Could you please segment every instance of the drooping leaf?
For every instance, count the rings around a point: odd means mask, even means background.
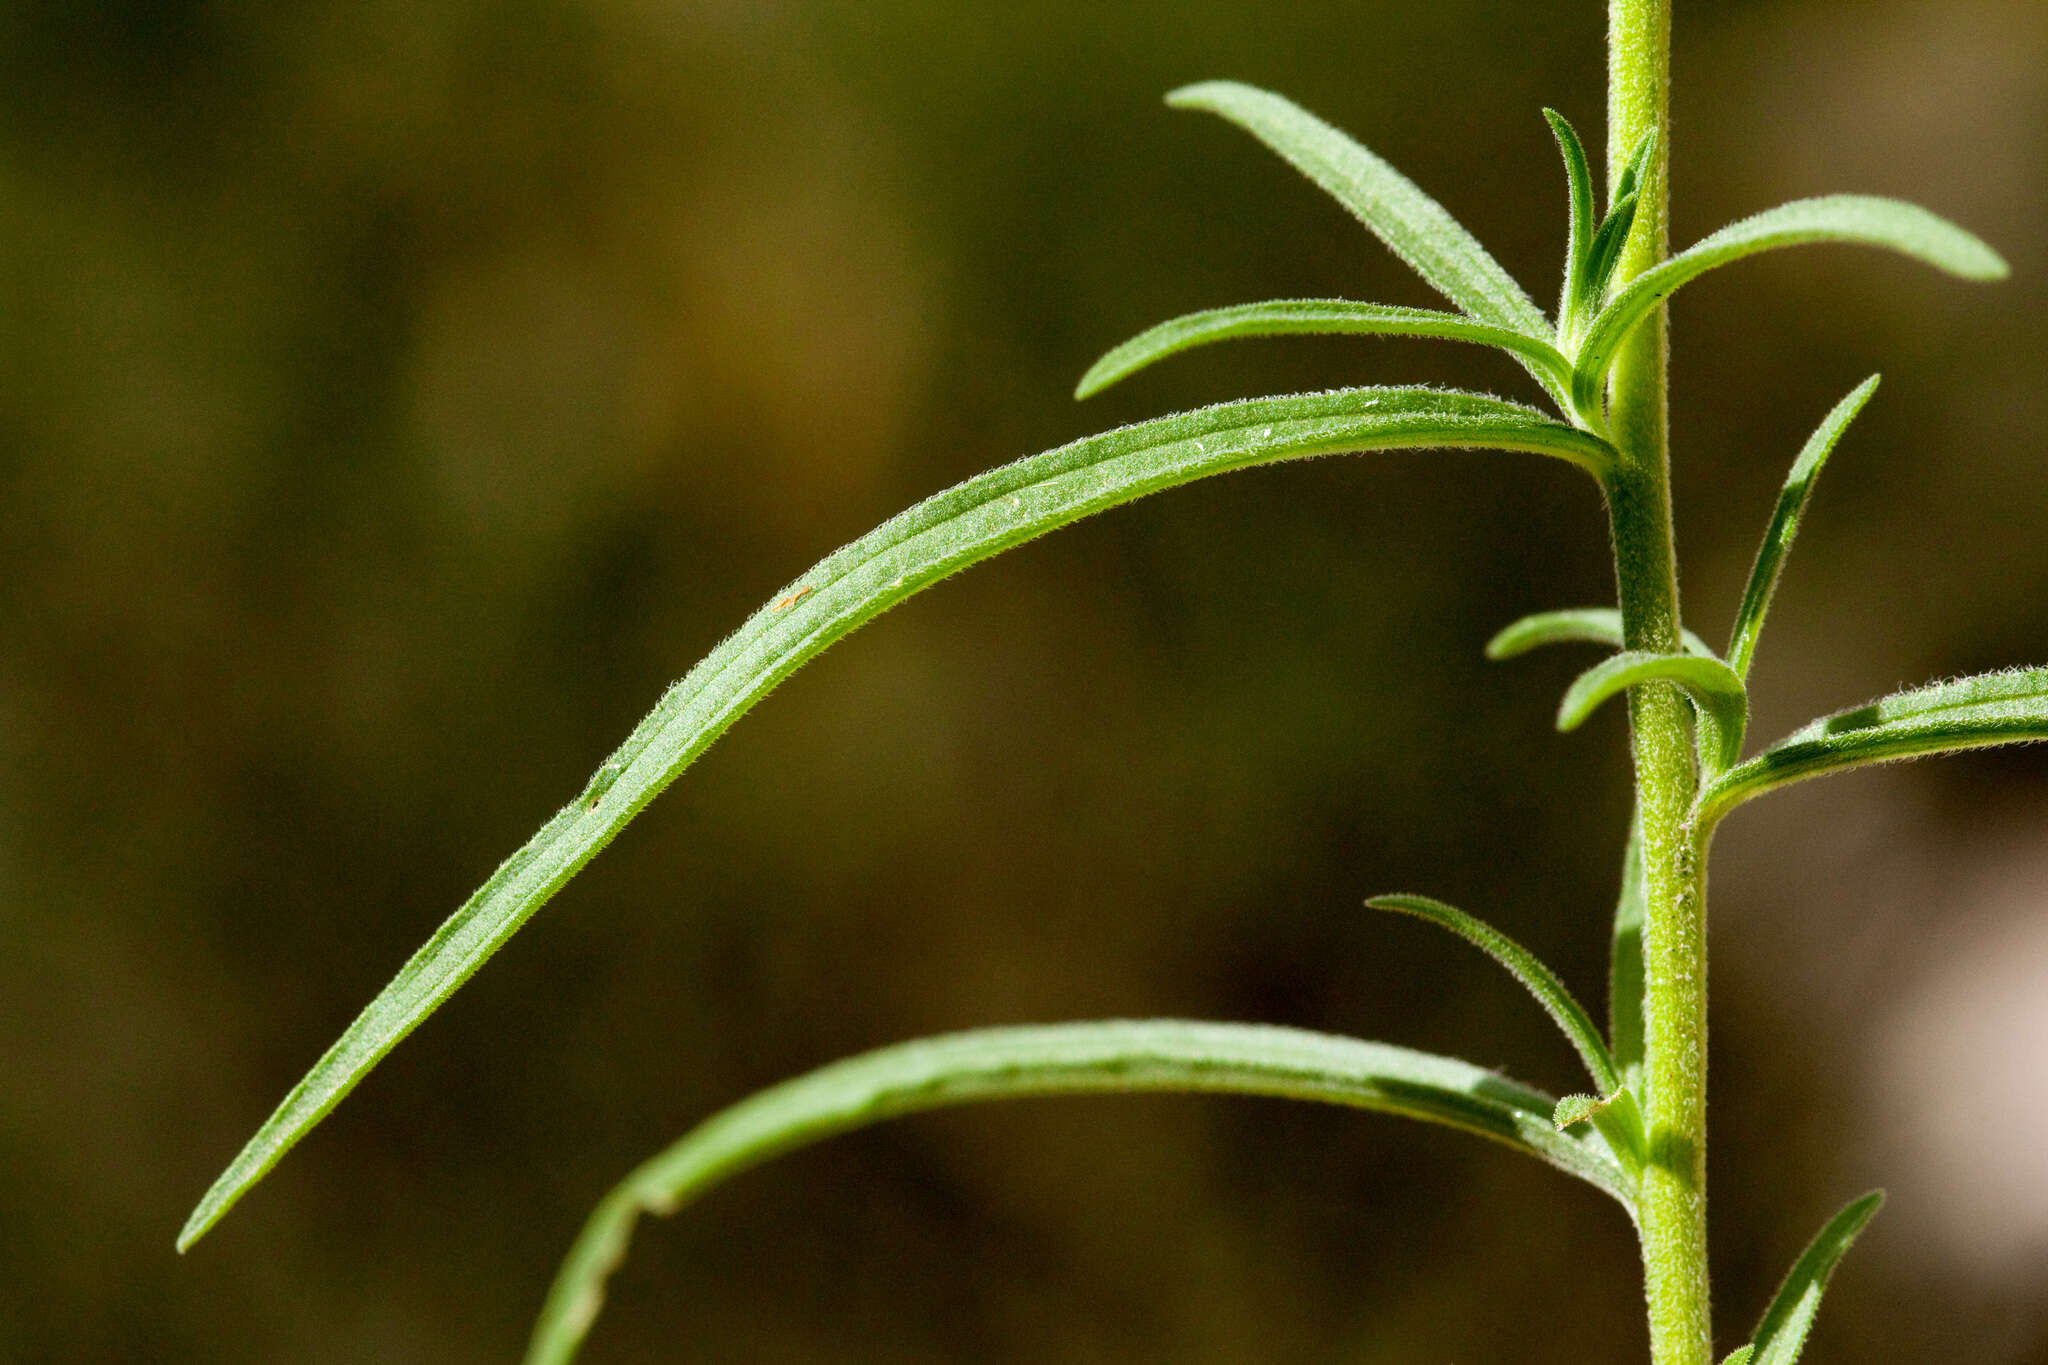
[[[1831,1274],[1847,1250],[1882,1205],[1885,1195],[1876,1190],[1850,1203],[1828,1222],[1797,1259],[1760,1321],[1753,1339],[1753,1365],[1796,1365]]]
[[[1230,403],[1121,428],[986,472],[920,503],[825,559],[759,611],[671,688],[586,785],[441,926],[294,1088],[202,1198],[178,1238],[181,1250],[198,1238],[397,1044],[490,957],[534,912],[733,722],[784,678],[858,626],[949,574],[1092,513],[1207,475],[1264,463],[1324,454],[1408,447],[1489,447],[1544,452],[1597,473],[1612,456],[1604,442],[1521,406],[1474,395],[1423,389],[1355,389]]]
[[[1300,299],[1270,301],[1192,313],[1157,325],[1108,352],[1089,369],[1076,388],[1075,397],[1083,400],[1157,361],[1193,347],[1242,337],[1331,334],[1420,336],[1494,346],[1541,367],[1559,392],[1569,391],[1571,365],[1551,343],[1516,330],[1477,322],[1461,314],[1336,300]]]
[[[1557,328],[1560,336],[1569,337],[1575,328],[1575,316],[1583,290],[1581,284],[1586,252],[1595,228],[1590,169],[1583,145],[1571,124],[1559,112],[1546,108],[1542,112],[1551,127],[1565,165],[1567,177],[1569,212],[1565,275],[1560,297]]]
[[[1620,611],[1614,608],[1594,607],[1541,612],[1520,619],[1496,633],[1485,646],[1486,658],[1498,661],[1516,657],[1542,646],[1561,643],[1587,643],[1604,645],[1619,651],[1625,645]],[[1681,630],[1681,640],[1687,651],[1705,658],[1718,658],[1712,648],[1690,630]]]
[[[1561,980],[1528,949],[1468,913],[1433,898],[1408,894],[1377,895],[1366,902],[1369,907],[1407,914],[1434,923],[1481,949],[1515,977],[1547,1012],[1577,1052],[1602,1097],[1619,1089],[1621,1081],[1597,1027]]]
[[[1747,713],[1746,691],[1741,680],[1719,659],[1691,654],[1659,654],[1642,651],[1624,651],[1587,670],[1568,688],[1559,710],[1557,724],[1561,732],[1575,729],[1605,700],[1635,685],[1659,680],[1680,685],[1694,701],[1702,729],[1700,747],[1702,760],[1714,773],[1727,769],[1739,757]]]
[[[1797,534],[1804,508],[1816,479],[1836,443],[1873,394],[1880,380],[1874,375],[1838,403],[1808,440],[1790,471],[1778,499],[1750,575],[1730,638],[1726,661],[1737,674],[1746,679],[1760,632],[1786,557]]]
[[[1553,335],[1545,317],[1519,285],[1445,209],[1393,167],[1342,132],[1278,95],[1236,82],[1214,81],[1182,87],[1166,97],[1172,107],[1209,110],[1247,130],[1330,194],[1397,255],[1461,309],[1478,320],[1547,340]]]
[[[1737,805],[1785,785],[1827,773],[1918,756],[2048,739],[2048,667],[2032,667],[1976,676],[1901,692],[1873,703],[1816,720],[1712,780],[1696,800],[1701,820],[1709,826]]]
[[[1977,237],[1922,208],[1895,200],[1856,195],[1837,195],[1791,202],[1729,225],[1641,274],[1624,286],[1593,320],[1575,355],[1574,400],[1582,410],[1595,403],[1616,350],[1630,330],[1663,300],[1686,283],[1713,268],[1759,252],[1806,243],[1839,242],[1889,248],[1954,275],[1979,280],[2004,278],[2010,271],[2000,256]]]
[[[1638,1086],[1644,1058],[1645,1020],[1645,961],[1643,941],[1647,911],[1647,891],[1640,809],[1633,811],[1623,862],[1621,885],[1612,925],[1609,976],[1609,1038],[1612,1058],[1626,1085]]]
[[[1617,1169],[1596,1147],[1558,1132],[1551,1124],[1551,1098],[1466,1063],[1393,1046],[1272,1026],[1170,1021],[1114,1021],[977,1031],[898,1045],[837,1063],[755,1095],[711,1118],[628,1176],[598,1205],[559,1271],[531,1340],[528,1365],[559,1365],[573,1357],[601,1306],[605,1280],[622,1259],[641,1213],[670,1214],[714,1184],[773,1156],[851,1129],[921,1110],[998,1099],[1108,1092],[1222,1092],[1319,1101],[1415,1117],[1490,1137],[1591,1182],[1627,1205],[1630,1197]]]

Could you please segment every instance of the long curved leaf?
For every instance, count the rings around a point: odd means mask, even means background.
[[[557,1275],[531,1340],[528,1365],[557,1365],[572,1358],[601,1305],[605,1279],[624,1256],[634,1224],[643,1212],[669,1214],[723,1179],[793,1148],[885,1119],[944,1106],[1021,1097],[1111,1092],[1223,1092],[1317,1101],[1393,1113],[1455,1127],[1500,1141],[1586,1180],[1629,1205],[1627,1189],[1605,1154],[1552,1128],[1552,1099],[1468,1063],[1388,1045],[1273,1026],[1173,1021],[1106,1022],[982,1030],[897,1045],[840,1062],[757,1094],[716,1115],[629,1175],[596,1208]]]
[[[1740,679],[1719,659],[1689,654],[1660,654],[1641,651],[1626,651],[1601,662],[1580,675],[1568,689],[1559,708],[1557,725],[1562,732],[1577,728],[1603,701],[1640,683],[1660,681],[1678,684],[1693,698],[1702,723],[1701,758],[1716,772],[1729,768],[1739,755],[1747,716],[1746,691]]]
[[[1701,791],[1697,804],[1702,823],[1709,826],[1737,805],[1782,786],[1826,773],[1918,756],[2048,739],[2048,667],[2032,667],[1976,676],[1898,693],[1873,703],[1817,720],[1718,776]]]
[[[1367,899],[1367,907],[1410,915],[1438,925],[1479,948],[1515,977],[1548,1013],[1580,1057],[1601,1096],[1610,1095],[1621,1087],[1621,1079],[1597,1026],[1569,990],[1548,966],[1516,941],[1468,913],[1434,898],[1408,894],[1390,894]]]
[[[1788,203],[1731,224],[1636,277],[1620,290],[1591,323],[1577,353],[1574,400],[1584,409],[1595,402],[1615,351],[1631,329],[1660,302],[1689,281],[1718,266],[1763,251],[1813,242],[1839,242],[1889,248],[1962,278],[1985,280],[2004,278],[2010,269],[1997,253],[1974,235],[1920,207],[1895,200],[1857,195],[1834,195]]]
[[[1786,478],[1748,580],[1729,642],[1727,662],[1737,675],[1746,679],[1760,633],[1786,557],[1797,534],[1804,509],[1818,475],[1837,442],[1877,388],[1880,377],[1872,376],[1838,403],[1809,438]]]
[[[1803,1250],[1761,1318],[1753,1340],[1752,1365],[1796,1365],[1831,1274],[1852,1243],[1881,1207],[1885,1195],[1875,1190],[1853,1201],[1835,1215]]]
[[[911,508],[823,561],[758,612],[673,686],[578,795],[505,862],[408,962],[296,1086],[201,1199],[178,1238],[181,1250],[200,1236],[399,1041],[435,1009],[630,820],[744,712],[788,675],[859,625],[952,573],[1084,516],[1196,478],[1263,463],[1332,453],[1406,447],[1492,447],[1545,453],[1599,473],[1612,454],[1602,441],[1518,405],[1472,395],[1425,389],[1352,389],[1230,403],[1121,428],[986,472]]]
[[[1297,299],[1268,301],[1192,313],[1158,324],[1105,354],[1085,374],[1075,390],[1076,399],[1085,399],[1155,362],[1194,347],[1243,337],[1330,334],[1420,336],[1494,346],[1543,368],[1559,392],[1568,391],[1572,366],[1550,342],[1453,313],[1330,299]]]
[[[1550,611],[1526,616],[1501,629],[1485,644],[1485,657],[1497,661],[1514,658],[1543,646],[1561,643],[1597,643],[1618,650],[1625,646],[1621,615],[1617,608],[1593,607]],[[1706,658],[1719,657],[1707,643],[1689,629],[1681,629],[1681,641],[1687,652]]]
[[[1203,109],[1217,114],[1253,134],[1335,198],[1392,251],[1455,304],[1476,319],[1546,340],[1553,334],[1547,320],[1522,288],[1442,206],[1398,171],[1344,133],[1278,95],[1236,82],[1214,81],[1187,86],[1169,93],[1167,101],[1172,107]]]

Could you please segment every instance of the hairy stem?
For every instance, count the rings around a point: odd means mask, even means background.
[[[1646,890],[1644,1111],[1651,1147],[1639,1206],[1653,1365],[1712,1365],[1705,1213],[1706,971],[1703,865],[1686,818],[1697,784],[1686,703],[1672,684],[1647,684],[1632,689],[1630,705],[1632,755],[1643,826]],[[1678,594],[1668,475],[1666,320],[1662,306],[1635,331],[1617,355],[1609,396],[1610,437],[1626,458],[1607,482],[1625,644],[1631,649],[1673,653],[1680,648]],[[1610,0],[1608,170],[1611,185],[1645,132],[1657,132],[1656,155],[1644,174],[1632,233],[1614,277],[1624,283],[1665,257],[1668,250],[1670,0]]]

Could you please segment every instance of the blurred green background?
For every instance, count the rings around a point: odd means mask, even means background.
[[[832,652],[734,730],[187,1258],[170,1250],[182,1217],[244,1137],[431,928],[578,786],[672,678],[803,566],[929,490],[1108,424],[1225,397],[1360,382],[1442,382],[1537,397],[1497,356],[1421,342],[1269,342],[1187,356],[1078,407],[1070,385],[1105,347],[1174,312],[1277,295],[1435,301],[1340,211],[1238,132],[1158,102],[1177,83],[1228,75],[1281,89],[1367,141],[1444,200],[1541,299],[1560,273],[1563,181],[1538,106],[1555,104],[1598,143],[1603,7],[1498,1],[374,0],[11,0],[0,24],[0,1359],[493,1362],[513,1357],[580,1218],[615,1177],[718,1105],[855,1049],[972,1024],[1165,1014],[1285,1021],[1440,1049],[1569,1088],[1571,1055],[1515,986],[1459,943],[1359,909],[1368,893],[1425,890],[1492,917],[1597,1000],[1626,799],[1619,707],[1570,738],[1549,727],[1574,651],[1487,666],[1481,642],[1520,612],[1610,599],[1601,508],[1582,478],[1533,457],[1440,453],[1331,460],[1216,479],[1083,524],[942,586]],[[1598,1195],[1478,1142],[1370,1116],[1230,1100],[1099,1099],[930,1116],[838,1141],[748,1176],[638,1239],[589,1361],[1635,1361],[1644,1351],[1632,1237]],[[1676,477],[1689,621],[1719,644],[1779,478],[1810,426],[1866,373],[1888,377],[1823,484],[1755,671],[1759,737],[1904,684],[2048,655],[2048,11],[2036,0],[1681,0],[1677,27],[1674,232],[1681,243],[1777,200],[1840,189],[1911,196],[1983,233],[2014,263],[2008,286],[1967,286],[1869,251],[1790,252],[1714,276],[1674,305]],[[1894,1199],[1838,1280],[1809,1360],[2048,1359],[2048,761],[2028,750],[1816,783],[1732,820],[1716,850],[1715,1256],[1726,1350],[1824,1216],[1876,1183]]]

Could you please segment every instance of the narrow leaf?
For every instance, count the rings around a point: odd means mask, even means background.
[[[1817,720],[1714,779],[1701,791],[1697,806],[1702,822],[1710,825],[1735,806],[1773,789],[1826,773],[1924,755],[2048,740],[2048,668],[2032,667],[1981,675],[1898,693],[1873,703]]]
[[[1552,129],[1565,165],[1568,184],[1569,220],[1565,274],[1559,303],[1558,329],[1560,336],[1569,336],[1575,329],[1585,255],[1595,229],[1590,169],[1582,143],[1569,121],[1556,111],[1546,108],[1542,113]]]
[[[1731,668],[1746,680],[1760,631],[1815,480],[1837,442],[1877,388],[1879,376],[1872,376],[1835,406],[1807,442],[1790,471],[1778,499],[1750,575],[1730,639],[1727,660]]]
[[[1954,275],[1977,280],[2003,279],[2010,271],[2000,256],[1977,237],[1924,209],[1900,201],[1857,195],[1837,195],[1790,202],[1729,225],[1628,282],[1594,319],[1576,354],[1575,399],[1583,409],[1596,399],[1616,349],[1638,322],[1679,287],[1717,266],[1763,251],[1807,243],[1839,242],[1889,248]]]
[[[1544,369],[1557,392],[1569,391],[1571,365],[1549,341],[1447,312],[1332,300],[1303,299],[1270,301],[1187,314],[1155,326],[1108,352],[1089,369],[1076,388],[1075,397],[1082,400],[1166,357],[1197,346],[1243,337],[1327,334],[1420,336],[1495,346]]]
[[[1695,703],[1701,723],[1701,759],[1715,773],[1730,767],[1739,756],[1747,713],[1746,692],[1740,677],[1717,659],[1688,654],[1669,655],[1626,650],[1587,670],[1570,686],[1560,706],[1557,723],[1561,732],[1576,729],[1602,702],[1632,686],[1653,681],[1671,682],[1685,689]]]
[[[561,1267],[536,1327],[527,1358],[529,1365],[557,1365],[572,1358],[601,1306],[606,1278],[622,1259],[641,1213],[670,1214],[727,1177],[800,1146],[899,1115],[951,1105],[1023,1097],[1111,1092],[1224,1092],[1325,1102],[1419,1118],[1493,1138],[1587,1180],[1627,1204],[1629,1197],[1616,1169],[1596,1148],[1553,1129],[1551,1098],[1469,1064],[1393,1046],[1272,1026],[1166,1021],[1114,1021],[976,1031],[902,1044],[843,1061],[755,1095],[713,1117],[632,1173],[599,1204]]]
[[[1499,631],[1485,646],[1486,658],[1497,661],[1513,658],[1545,645],[1564,643],[1588,643],[1605,645],[1618,650],[1624,647],[1624,634],[1619,610],[1599,607],[1557,610],[1526,616]],[[1705,658],[1719,657],[1702,639],[1689,630],[1681,630],[1682,643],[1687,651]]]
[[[1615,186],[1610,211],[1610,217],[1621,201],[1636,194],[1647,172],[1656,147],[1658,133],[1652,128],[1639,138]]]
[[[1335,198],[1392,251],[1449,299],[1476,319],[1547,340],[1552,334],[1546,319],[1518,284],[1442,206],[1383,160],[1340,131],[1281,96],[1236,82],[1218,81],[1186,86],[1166,97],[1170,106],[1212,111],[1251,133]]]
[[[1737,1348],[1724,1358],[1723,1365],[1750,1365],[1755,1349],[1754,1344],[1746,1344]]]
[[[1623,863],[1621,884],[1612,926],[1609,977],[1609,1036],[1614,1064],[1628,1086],[1638,1085],[1644,1057],[1645,1022],[1644,1001],[1646,977],[1643,939],[1647,910],[1647,896],[1640,809],[1633,811]]]
[[[1622,1084],[1597,1027],[1558,977],[1544,964],[1520,944],[1467,913],[1440,901],[1417,895],[1397,894],[1374,897],[1366,902],[1369,907],[1407,914],[1435,923],[1480,948],[1523,984],[1559,1027],[1578,1054],[1602,1096],[1609,1095]]]
[[[1850,1203],[1825,1225],[1797,1259],[1759,1323],[1753,1342],[1753,1365],[1796,1365],[1831,1274],[1847,1250],[1883,1203],[1883,1193],[1876,1190]]]
[[[1607,213],[1587,239],[1585,256],[1570,304],[1570,321],[1560,327],[1565,346],[1575,348],[1582,333],[1604,300],[1635,221],[1638,204],[1638,187],[1656,144],[1654,129],[1639,139],[1614,188]],[[1581,412],[1591,413],[1595,410],[1581,406]]]
[[[991,470],[918,504],[826,559],[760,610],[673,687],[585,786],[443,924],[298,1084],[203,1197],[178,1238],[181,1250],[201,1235],[392,1048],[458,987],[603,846],[746,710],[791,673],[858,626],[949,574],[1092,513],[1207,475],[1282,460],[1332,453],[1408,447],[1491,447],[1547,453],[1598,473],[1612,455],[1604,442],[1517,405],[1472,395],[1421,389],[1355,389],[1230,403],[1121,428]]]
[[[1620,198],[1612,211],[1597,228],[1589,245],[1586,264],[1581,277],[1582,292],[1577,311],[1580,316],[1595,315],[1608,288],[1635,220],[1638,198],[1632,191]]]

